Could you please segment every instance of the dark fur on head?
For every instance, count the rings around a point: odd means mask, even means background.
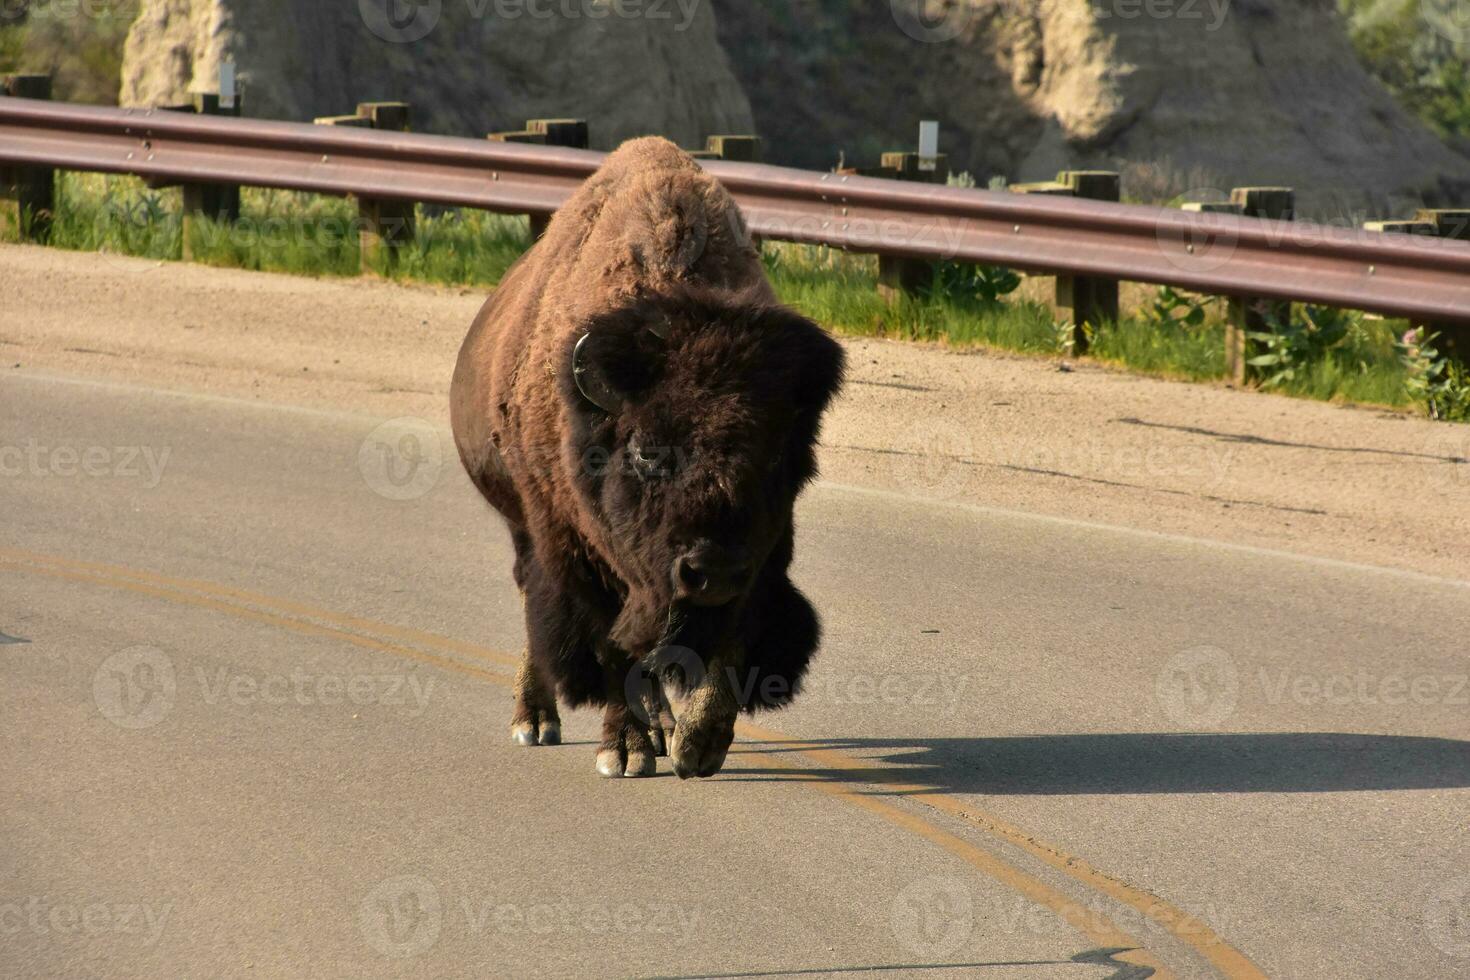
[[[791,559],[791,510],[797,495],[816,473],[814,449],[822,413],[840,385],[844,366],[842,349],[814,323],[791,310],[743,292],[690,288],[628,303],[584,322],[586,368],[624,403],[615,416],[587,401],[568,371],[561,374],[561,393],[571,422],[564,445],[566,458],[577,462],[573,483],[585,506],[606,528],[620,568],[630,571],[627,597],[611,634],[618,645],[638,656],[661,646],[685,646],[739,668],[755,643],[786,649],[816,640],[815,615],[784,575]],[[677,557],[700,540],[749,551],[758,571],[736,610],[676,606],[668,572]],[[806,665],[783,656],[789,699]],[[734,632],[726,638],[709,635],[715,622]],[[578,337],[568,339],[563,356],[569,360]],[[774,615],[788,621],[764,623]]]

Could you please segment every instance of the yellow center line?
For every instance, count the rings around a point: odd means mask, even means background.
[[[512,668],[520,659],[503,652],[430,633],[395,626],[201,580],[174,577],[118,566],[69,559],[0,547],[0,568],[33,572],[72,581],[119,588],[165,600],[181,602],[312,635],[339,638],[361,647],[399,655],[510,687],[510,677],[363,634],[376,633]],[[736,727],[742,737],[782,743],[818,766],[837,772],[862,772],[862,780],[887,787],[1021,849],[1093,889],[1139,911],[1198,952],[1228,980],[1265,980],[1265,976],[1252,962],[1199,920],[1144,890],[1120,880],[994,816],[925,786],[905,781],[903,769],[887,776],[856,756],[834,749],[822,748],[743,721]],[[815,773],[814,778],[798,780],[932,842],[1052,912],[1102,946],[1131,948],[1117,960],[1153,967],[1158,980],[1171,980],[1175,976],[1139,942],[1105,917],[1000,858],[903,809]],[[776,769],[781,765],[773,756],[756,748],[744,753],[759,756]],[[305,618],[289,618],[240,605],[239,601]]]
[[[882,785],[913,800],[968,823],[1015,846],[1094,889],[1137,910],[1204,956],[1222,975],[1233,980],[1266,980],[1266,976],[1251,960],[1230,945],[1204,922],[1145,890],[1124,881],[1010,823],[948,795],[934,792],[932,787],[907,781],[904,769],[886,773],[845,752],[801,742],[779,732],[742,722],[740,726],[743,735],[756,739],[781,742],[810,761],[833,770],[861,771],[863,781]]]

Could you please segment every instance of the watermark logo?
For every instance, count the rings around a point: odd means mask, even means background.
[[[377,37],[390,43],[412,43],[427,37],[437,25],[442,14],[442,0],[358,0],[359,13],[366,27]]]
[[[106,658],[93,676],[93,700],[105,718],[124,729],[139,730],[155,726],[168,715],[176,699],[176,679],[172,661],[159,649],[148,646],[137,646],[120,651]]]
[[[1470,958],[1470,874],[1446,882],[1431,894],[1425,906],[1423,921],[1424,929],[1431,943],[1444,954],[1458,958]]]
[[[1231,259],[1238,247],[1238,236],[1228,211],[1221,210],[1229,201],[1229,194],[1214,188],[1201,188],[1185,192],[1179,199],[1185,203],[1181,209],[1166,209],[1160,214],[1156,226],[1156,238],[1160,251],[1168,262],[1176,268],[1193,272],[1207,272],[1219,269]]]
[[[1156,676],[1155,697],[1169,719],[1176,724],[1192,728],[1216,728],[1234,713],[1239,699],[1239,678],[1233,659],[1224,651],[1210,646],[1201,646],[1180,652],[1169,658]]]
[[[973,900],[969,888],[959,879],[931,876],[916,880],[903,888],[895,897],[891,906],[891,924],[895,937],[908,951],[926,959],[936,959],[953,955],[965,944],[974,929]]]
[[[400,417],[380,424],[365,438],[359,449],[358,467],[367,485],[375,493],[389,500],[406,501],[421,498],[437,484],[444,463],[440,434],[435,426],[423,419],[415,417]]]
[[[172,232],[171,225],[181,225],[181,218],[164,207],[162,195],[156,192],[146,192],[141,196],[108,193],[101,207],[97,209],[92,222],[91,241],[95,254],[112,269],[134,273],[148,271],[157,265],[144,254],[150,236],[158,231]],[[110,185],[111,178],[102,178]]]
[[[969,433],[959,425],[931,418],[915,422],[899,433],[892,446],[898,482],[907,489],[928,496],[947,498],[957,496],[967,488],[970,475],[970,461],[974,452],[974,443]]]
[[[976,4],[971,0],[890,0],[890,11],[897,26],[910,38],[925,43],[941,43],[953,40],[964,32],[976,15]]]
[[[377,885],[362,901],[359,910],[359,924],[362,934],[372,948],[384,956],[401,959],[419,956],[431,948],[438,940],[442,926],[442,906],[439,892],[429,880],[417,875],[405,875],[388,879]]]

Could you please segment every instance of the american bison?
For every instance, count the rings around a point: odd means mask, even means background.
[[[524,601],[528,646],[516,684],[512,736],[524,746],[560,742],[558,703],[606,706],[595,768],[605,776],[650,776],[666,747],[677,776],[711,776],[724,762],[739,711],[784,705],[796,692],[819,639],[819,618],[791,581],[794,499],[817,472],[814,449],[823,412],[842,382],[844,352],[819,326],[777,302],[733,198],[685,153],[661,138],[642,138],[616,149],[555,215],[542,238],[516,263],[477,316],[460,351],[451,393],[453,433],[468,475],[509,526],[515,554],[514,576]],[[685,696],[676,725],[662,692],[669,687]]]

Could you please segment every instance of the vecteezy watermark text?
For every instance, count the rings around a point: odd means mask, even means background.
[[[358,909],[359,928],[366,942],[380,954],[393,958],[410,958],[428,951],[445,931],[472,939],[529,936],[657,935],[690,942],[703,927],[705,918],[701,910],[674,903],[643,902],[632,900],[613,902],[555,897],[510,901],[502,894],[468,891],[458,895],[447,894],[425,876],[412,874],[392,877],[379,883],[363,899]]]
[[[28,439],[21,445],[0,445],[0,477],[15,478],[108,478],[138,480],[147,489],[156,488],[160,483],[171,452],[170,447],[93,445],[81,447],[67,444],[51,446],[34,439]]]
[[[694,22],[701,0],[459,0],[464,9],[451,13],[451,22],[494,19],[504,21],[561,19],[569,21],[642,20],[669,23],[672,32],[683,33]],[[391,43],[412,43],[423,39],[435,30],[445,13],[445,0],[358,0],[359,16],[372,34]]]
[[[207,705],[325,708],[376,706],[401,711],[412,719],[422,716],[435,688],[435,677],[415,671],[344,674],[308,671],[298,667],[287,673],[247,671],[225,665],[209,669],[196,665],[190,675],[177,673],[172,658],[156,647],[136,646],[114,653],[102,662],[93,675],[93,699],[102,715],[121,728],[139,730],[154,727],[166,718],[180,698],[181,678],[191,679],[197,687],[199,697]]]
[[[173,909],[172,902],[154,906],[148,903],[95,900],[76,902],[59,902],[44,896],[30,896],[25,898],[0,899],[0,936],[73,937],[89,938],[122,937],[146,947],[153,947],[162,935]]]

